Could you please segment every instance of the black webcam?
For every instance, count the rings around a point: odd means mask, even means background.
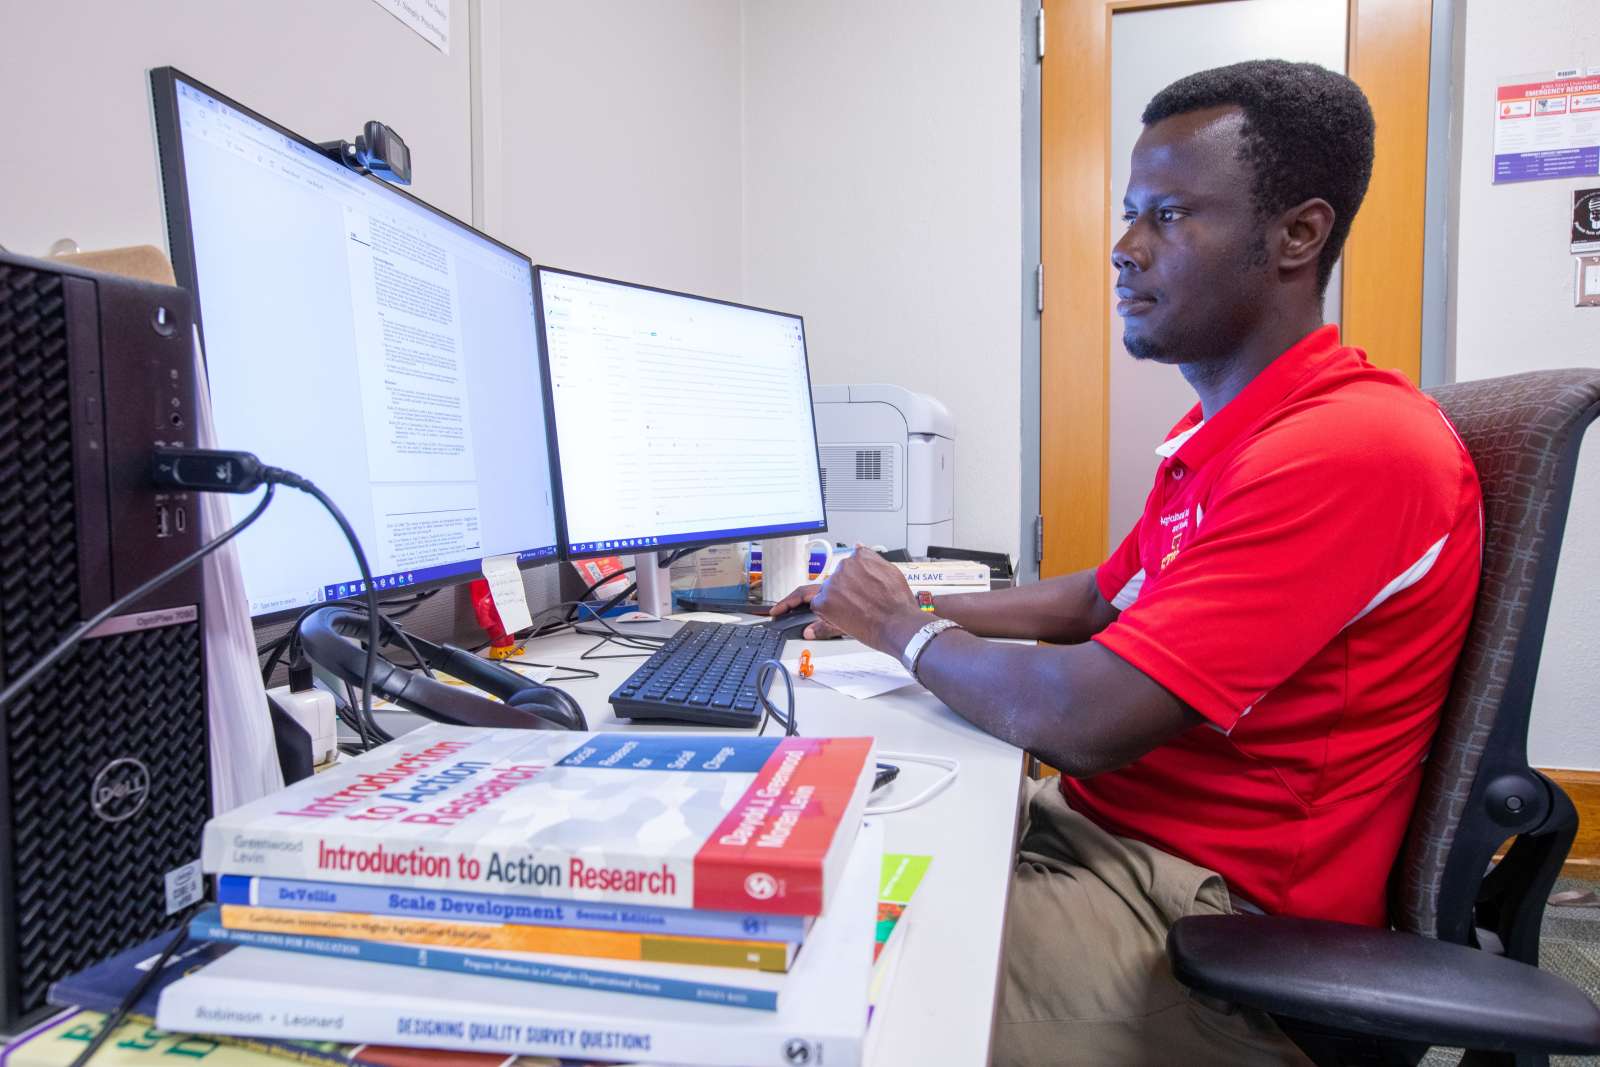
[[[412,173],[409,150],[400,135],[392,128],[378,121],[368,121],[353,143],[346,141],[328,141],[318,145],[326,154],[360,173],[372,173],[394,184],[410,185]]]

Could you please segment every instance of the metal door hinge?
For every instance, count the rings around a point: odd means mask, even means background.
[[[1041,7],[1036,16],[1036,42],[1037,49],[1036,63],[1044,58],[1046,50],[1046,18],[1044,9]]]
[[[1042,515],[1036,515],[1034,530],[1035,537],[1034,552],[1034,562],[1037,564],[1042,562],[1044,551],[1044,524]]]
[[[1042,262],[1036,266],[1035,276],[1036,284],[1036,311],[1042,314],[1045,305],[1044,272]]]

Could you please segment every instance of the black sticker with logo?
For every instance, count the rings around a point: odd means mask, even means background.
[[[1583,189],[1574,191],[1574,201],[1571,237],[1573,252],[1600,251],[1600,189]]]

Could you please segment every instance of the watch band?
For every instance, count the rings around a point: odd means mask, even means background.
[[[901,655],[902,663],[915,680],[917,677],[917,664],[929,643],[938,635],[950,629],[960,629],[960,625],[953,620],[945,618],[935,618],[924,625],[911,637]]]

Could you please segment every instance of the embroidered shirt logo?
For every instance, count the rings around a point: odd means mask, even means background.
[[[1186,508],[1181,511],[1167,514],[1160,517],[1159,521],[1164,533],[1169,535],[1168,549],[1156,569],[1158,573],[1165,570],[1181,551],[1184,537],[1190,526],[1191,508]]]

